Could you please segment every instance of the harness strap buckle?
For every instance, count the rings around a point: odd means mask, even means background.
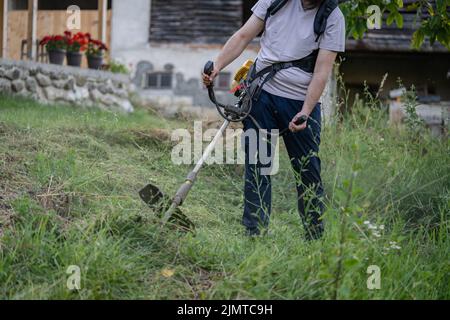
[[[272,65],[273,72],[275,72],[275,73],[280,71],[280,70],[284,69],[283,63],[276,63]]]

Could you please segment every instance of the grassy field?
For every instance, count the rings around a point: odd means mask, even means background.
[[[279,174],[274,177],[274,205],[270,233],[264,237],[246,238],[241,227],[243,170],[241,166],[207,166],[182,209],[198,226],[194,235],[159,228],[155,214],[140,201],[136,192],[148,182],[156,183],[169,194],[174,192],[189,170],[189,166],[175,166],[170,159],[172,129],[193,126],[192,120],[166,120],[143,108],[130,116],[58,106],[42,106],[28,100],[0,97],[0,299],[204,299],[222,298],[293,299],[450,299],[450,246],[449,227],[450,195],[449,140],[432,139],[426,135],[412,135],[409,130],[388,128],[385,113],[361,107],[337,125],[331,124],[324,128],[321,153],[324,179],[327,194],[326,235],[322,241],[304,242],[302,228],[296,209],[296,191],[284,149]],[[67,290],[67,268],[72,265],[79,266],[81,273],[81,290]],[[369,266],[379,266],[381,289],[369,290],[367,284]]]

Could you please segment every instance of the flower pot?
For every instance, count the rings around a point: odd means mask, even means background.
[[[103,56],[96,56],[90,55],[92,56],[87,56],[88,66],[91,69],[101,69],[103,62]]]
[[[82,58],[82,54],[79,52],[72,52],[68,51],[66,56],[67,58],[67,64],[70,66],[80,67],[81,66]]]
[[[62,65],[64,61],[64,59],[66,55],[66,51],[64,50],[58,49],[54,49],[56,50],[52,50],[48,51],[49,61],[52,64]]]

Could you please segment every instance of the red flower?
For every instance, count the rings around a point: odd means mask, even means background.
[[[47,35],[49,36],[45,36],[40,42],[40,45],[44,45],[46,47],[47,51],[56,50],[65,50],[67,46],[67,37],[65,37],[61,35]]]
[[[46,36],[40,41],[40,45],[45,45],[50,41],[51,37],[50,36]]]

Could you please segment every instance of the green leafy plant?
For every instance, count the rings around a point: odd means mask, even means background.
[[[404,121],[410,133],[415,137],[419,137],[425,128],[424,122],[420,117],[417,112],[417,107],[418,105],[416,91],[413,85],[409,90],[405,90],[402,99],[404,104],[406,117]]]
[[[85,52],[86,56],[94,56],[99,57],[103,56],[104,52],[108,50],[108,48],[105,43],[104,43],[99,40],[93,39],[89,33],[84,34],[88,40],[87,47]]]
[[[413,48],[418,49],[424,44],[427,37],[432,45],[437,41],[450,50],[450,18],[449,16],[450,0],[439,0],[433,1],[419,0],[415,1],[404,8],[404,0],[398,0],[387,1],[383,0],[350,0],[341,2],[340,7],[346,17],[347,29],[347,33],[355,39],[361,39],[367,31],[367,21],[368,17],[367,10],[370,6],[375,5],[379,7],[382,15],[387,16],[386,20],[386,24],[390,26],[395,23],[398,28],[403,28],[404,20],[400,10],[404,9],[411,12],[416,12],[416,19],[417,29],[413,35],[411,44]]]
[[[108,68],[108,70],[114,73],[123,74],[129,74],[130,72],[126,65],[114,60],[113,60],[109,63]]]

